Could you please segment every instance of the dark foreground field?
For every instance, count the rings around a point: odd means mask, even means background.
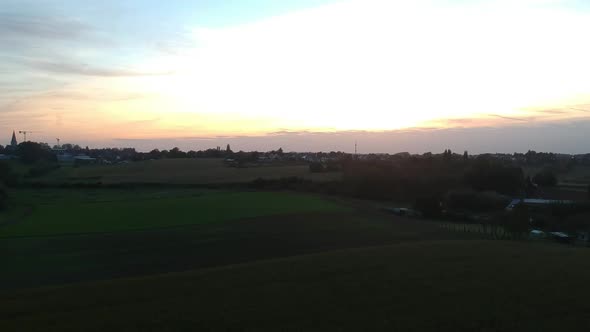
[[[517,243],[481,241],[435,241],[405,243],[360,249],[352,249],[174,274],[5,293],[0,309],[3,331],[67,331],[232,330],[320,330],[485,331],[549,331],[584,330],[590,321],[590,304],[587,299],[590,264],[587,253],[579,250]]]
[[[0,258],[3,267],[0,279],[0,331],[40,331],[259,330],[276,331],[341,330],[458,331],[547,331],[584,330],[590,323],[590,261],[589,250],[549,244],[485,240],[468,234],[447,232],[434,223],[382,215],[361,204],[283,193],[158,192],[141,194],[125,192],[84,192],[75,199],[69,192],[52,191],[41,193],[22,192],[17,195],[20,204],[34,208],[21,220],[26,227],[15,224],[0,226]],[[77,219],[66,216],[69,210],[81,215],[98,210],[94,204],[117,207],[112,219],[92,227],[85,233],[67,233],[65,228]],[[128,215],[141,203],[152,205],[152,216],[143,215],[149,228],[117,229],[117,214]],[[240,211],[250,211],[238,203],[244,200],[261,200],[283,205],[288,213],[282,214],[262,204],[246,218],[239,218]],[[56,220],[39,218],[37,213],[56,210],[61,205],[66,215]],[[194,207],[195,214],[183,209],[169,210],[172,199]],[[210,206],[209,195],[216,195],[220,205]],[[174,222],[175,217],[195,221],[182,225]],[[199,217],[203,215],[214,214],[217,218]],[[52,224],[60,226],[51,233]],[[42,196],[43,204],[35,203]]]

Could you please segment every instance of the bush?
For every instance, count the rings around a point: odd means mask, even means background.
[[[551,187],[556,186],[557,184],[557,178],[555,174],[550,170],[545,170],[533,176],[533,182],[540,186]]]
[[[416,199],[414,206],[415,209],[423,214],[423,216],[429,218],[434,218],[442,216],[442,210],[441,201],[439,197],[432,195],[434,196],[426,196]]]
[[[0,210],[2,210],[6,209],[8,202],[8,195],[5,187],[0,182]]]
[[[505,209],[511,199],[493,192],[477,192],[473,190],[457,190],[455,191],[450,191],[445,197],[444,203],[447,208],[454,210],[464,210],[476,212],[486,212]]]
[[[523,236],[530,228],[530,218],[531,216],[529,211],[524,204],[520,203],[514,207],[510,213],[502,220],[502,226],[508,231],[519,237]]]
[[[6,162],[0,162],[0,183],[2,183],[8,186],[15,186],[17,183],[17,175],[13,170],[11,166]]]

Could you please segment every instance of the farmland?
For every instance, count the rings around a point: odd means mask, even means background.
[[[411,242],[359,249],[350,249],[215,268],[135,279],[126,279],[6,293],[0,308],[3,330],[31,330],[91,331],[108,330],[137,331],[163,329],[181,330],[202,329],[277,330],[344,330],[465,331],[469,330],[524,331],[557,331],[563,328],[574,329],[587,324],[589,305],[584,296],[590,269],[587,253],[583,251],[519,243],[482,241],[435,241],[431,242]],[[567,277],[568,283],[555,282]]]
[[[387,216],[370,214],[337,200],[285,192],[238,192],[171,189],[167,191],[133,190],[84,190],[47,189],[43,190],[20,190],[14,193],[16,209],[1,216],[11,222],[0,225],[0,238],[3,248],[0,252],[0,257],[6,270],[0,277],[0,288],[27,287],[106,279],[117,277],[163,273],[338,249],[421,239],[462,238],[461,234],[448,234],[443,230],[428,223],[406,221],[396,225],[391,224]]]
[[[344,209],[328,202],[304,195],[283,193],[199,191],[190,190],[182,191],[84,191],[80,192],[61,190],[40,190],[36,191],[23,191],[19,193],[21,205],[40,203],[36,204],[31,214],[14,223],[3,228],[0,237],[6,237],[74,234],[98,232],[110,232],[149,229],[220,222],[231,220],[269,215],[312,212],[346,211]]]
[[[145,189],[19,189],[12,192],[13,209],[0,215],[4,222],[0,227],[0,259],[4,267],[0,279],[0,330],[5,331],[89,331],[200,330],[384,330],[554,330],[558,327],[574,327],[589,323],[587,313],[590,307],[582,294],[590,274],[590,252],[582,248],[517,241],[492,241],[482,234],[452,231],[434,222],[381,214],[373,203],[289,192],[228,191],[174,188],[153,190]]]
[[[304,164],[268,165],[238,168],[225,165],[222,159],[212,159],[200,158],[198,159],[174,159],[152,160],[123,164],[111,165],[93,165],[76,168],[66,166],[39,180],[50,183],[77,182],[100,182],[108,184],[117,183],[153,183],[186,184],[233,183],[250,182],[259,178],[272,179],[291,177],[298,177],[315,181],[340,180],[340,173],[330,173],[316,174],[310,173],[308,165]]]

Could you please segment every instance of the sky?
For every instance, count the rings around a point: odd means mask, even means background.
[[[590,124],[590,44],[586,41],[590,26],[590,2],[583,0],[494,0],[418,0],[412,1],[358,0],[248,1],[114,0],[92,1],[66,0],[0,0],[0,144],[7,144],[14,129],[30,131],[29,139],[54,144],[57,140],[95,147],[134,147],[142,151],[178,147],[186,150],[231,145],[236,150],[269,150],[281,147],[287,151],[352,151],[356,140],[362,152],[439,151],[448,148],[476,153],[537,150],[571,153],[590,152],[587,141]]]

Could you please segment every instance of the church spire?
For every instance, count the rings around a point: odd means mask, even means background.
[[[13,131],[11,142],[11,146],[14,147],[16,147],[18,144],[15,133],[15,131]]]

